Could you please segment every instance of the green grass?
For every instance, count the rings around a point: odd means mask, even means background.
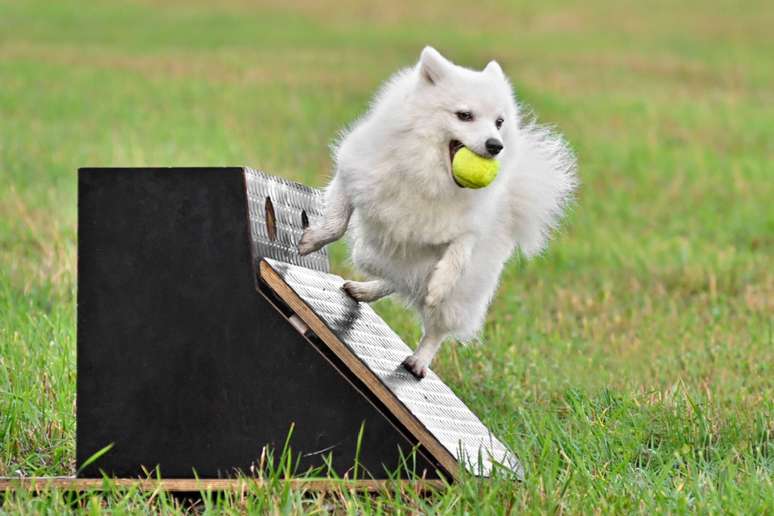
[[[60,475],[74,472],[76,168],[88,165],[250,165],[315,185],[324,184],[330,167],[327,145],[341,128],[364,110],[376,86],[397,68],[414,62],[422,46],[430,42],[463,64],[480,67],[494,56],[511,76],[519,97],[565,133],[578,153],[582,183],[577,205],[547,254],[531,262],[513,261],[507,268],[486,324],[482,346],[444,347],[433,367],[526,463],[526,482],[467,480],[427,498],[396,490],[371,497],[343,492],[329,497],[309,496],[277,486],[244,497],[206,497],[204,506],[212,510],[373,512],[403,510],[491,513],[688,512],[774,513],[774,260],[774,105],[771,36],[774,14],[770,2],[633,3],[592,0],[575,6],[535,1],[506,7],[493,2],[392,3],[379,9],[352,2],[327,8],[296,2],[274,2],[259,8],[244,2],[45,2],[0,0],[0,475]],[[12,512],[183,510],[178,500],[163,494],[113,493],[101,498],[88,493],[69,506],[60,495],[8,495],[1,509]],[[378,309],[410,343],[419,336],[415,318],[397,303],[379,302]],[[348,274],[344,248],[337,244],[334,254],[336,271]]]

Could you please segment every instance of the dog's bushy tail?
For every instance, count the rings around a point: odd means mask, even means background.
[[[510,213],[513,233],[520,252],[528,257],[538,254],[544,249],[552,233],[558,226],[569,204],[573,201],[575,192],[579,184],[577,176],[577,161],[574,153],[564,138],[549,127],[538,123],[533,115],[529,114],[522,121],[520,127],[523,157],[518,174],[518,179],[514,184],[510,206]]]

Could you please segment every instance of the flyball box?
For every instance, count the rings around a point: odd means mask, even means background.
[[[278,456],[287,439],[299,474],[321,465],[341,476],[352,475],[357,460],[359,477],[384,479],[390,472],[453,480],[464,470],[487,477],[497,465],[522,476],[520,462],[433,372],[419,382],[400,366],[411,350],[368,305],[351,300],[340,288],[344,280],[330,273],[325,249],[301,258],[295,245],[309,221],[321,216],[322,198],[320,191],[248,168],[88,168],[79,170],[77,361],[77,461],[80,477],[136,477],[157,469],[166,478],[221,478],[255,474],[266,446]],[[107,446],[111,448],[94,461],[88,459]]]

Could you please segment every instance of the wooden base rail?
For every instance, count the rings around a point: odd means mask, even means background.
[[[138,488],[145,491],[150,491],[160,488],[165,491],[172,492],[235,491],[248,491],[255,488],[264,488],[276,481],[246,478],[222,479],[155,479],[125,478],[81,478],[63,476],[59,477],[32,477],[24,478],[0,477],[0,493],[8,491],[23,490],[39,492],[51,490],[80,491]],[[351,490],[373,492],[401,486],[401,487],[424,492],[443,488],[446,484],[441,480],[362,480],[298,478],[294,479],[279,480],[280,483],[288,483],[292,489],[328,492],[343,490]]]

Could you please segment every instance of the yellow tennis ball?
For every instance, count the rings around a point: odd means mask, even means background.
[[[499,168],[499,162],[493,159],[484,158],[464,147],[463,147],[455,153],[452,163],[452,172],[454,177],[459,184],[464,187],[476,189],[485,187],[491,183],[497,175]]]

